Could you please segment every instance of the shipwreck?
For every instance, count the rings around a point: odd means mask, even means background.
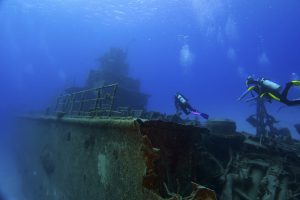
[[[285,134],[279,136],[282,130],[277,130],[276,137],[272,135],[272,124],[269,119],[264,125],[261,120],[269,116],[264,112],[249,117],[248,121],[258,128],[260,132],[256,135],[243,132],[237,132],[235,122],[230,120],[211,120],[205,125],[196,120],[183,120],[176,116],[147,111],[145,107],[149,96],[139,91],[139,82],[127,76],[126,53],[119,49],[112,49],[101,58],[102,65],[111,67],[91,71],[85,88],[71,88],[59,96],[52,111],[33,115],[20,115],[17,138],[19,142],[16,149],[24,193],[27,199],[36,200],[120,200],[217,200],[283,200],[300,199],[300,143]],[[111,69],[117,65],[123,69],[116,76]]]

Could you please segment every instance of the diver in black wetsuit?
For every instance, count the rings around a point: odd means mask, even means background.
[[[300,80],[296,80],[286,83],[286,85],[282,92],[280,92],[281,88],[281,86],[276,83],[269,80],[263,78],[255,79],[251,76],[250,75],[247,79],[246,84],[248,88],[239,98],[238,100],[242,100],[249,92],[253,91],[258,95],[245,101],[250,101],[255,99],[258,98],[266,98],[270,103],[273,99],[289,106],[295,106],[300,105],[300,99],[290,100],[287,97],[289,91],[292,86],[300,86]]]
[[[181,94],[177,92],[175,96],[175,102],[176,112],[179,116],[180,115],[180,111],[182,111],[187,115],[191,114],[191,113],[195,115],[199,115],[206,119],[210,118],[209,117],[207,114],[203,113],[201,113],[192,107],[189,103],[187,98],[186,98]]]

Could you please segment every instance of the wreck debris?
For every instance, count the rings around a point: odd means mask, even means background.
[[[273,140],[282,141],[284,140],[288,142],[292,140],[291,131],[287,128],[278,128],[274,126],[278,123],[279,123],[272,115],[268,114],[267,109],[266,111],[265,103],[264,99],[258,98],[256,100],[256,104],[257,108],[256,110],[256,114],[252,115],[251,115],[247,118],[247,122],[251,125],[256,128],[256,136],[260,138],[260,144],[264,143],[265,141],[269,142]]]
[[[214,191],[210,189],[193,182],[191,182],[192,188],[192,194],[186,197],[182,197],[178,192],[176,194],[169,191],[169,190],[166,184],[164,182],[164,186],[166,190],[168,195],[172,197],[167,200],[217,200],[216,195]]]
[[[231,135],[236,134],[236,123],[234,121],[226,119],[227,120],[218,120],[214,119],[216,120],[208,120],[207,125],[207,127],[210,131],[210,133],[215,134],[227,135]]]
[[[259,137],[267,137],[271,136],[275,134],[276,130],[274,126],[278,122],[274,117],[269,114],[268,114],[267,110],[265,106],[265,100],[261,98],[256,98],[256,114],[249,116],[247,120],[248,122],[249,123],[256,128],[256,135]]]

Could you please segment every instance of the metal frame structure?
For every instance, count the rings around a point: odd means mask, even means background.
[[[77,116],[88,116],[92,117],[99,116],[111,116],[115,100],[118,84],[112,84],[106,86],[84,90],[72,93],[64,94],[58,97],[55,108],[55,113],[60,113],[64,115]]]
[[[275,127],[274,126],[277,122],[274,117],[269,114],[268,113],[265,104],[265,100],[262,98],[258,98],[260,97],[256,98],[256,113],[250,116],[247,121],[256,128],[256,136],[262,137],[266,137],[273,136],[277,132]]]

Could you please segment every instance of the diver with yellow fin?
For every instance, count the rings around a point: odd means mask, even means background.
[[[300,80],[294,80],[287,83],[286,82],[285,88],[281,91],[282,87],[278,84],[267,79],[263,78],[259,78],[255,79],[251,76],[248,76],[246,83],[248,89],[238,98],[239,101],[243,99],[250,91],[253,97],[249,99],[246,100],[247,102],[253,100],[257,98],[266,98],[270,103],[273,99],[289,106],[295,106],[300,105],[300,99],[290,100],[287,98],[288,94],[289,91],[292,86],[300,86]],[[251,92],[255,92],[257,94],[256,96]]]
[[[204,113],[202,113],[193,108],[189,103],[187,98],[184,97],[181,93],[177,92],[175,96],[175,104],[176,110],[177,115],[180,115],[180,111],[182,111],[187,115],[191,114],[198,115],[204,118],[204,119],[208,119],[209,117],[209,115]]]

